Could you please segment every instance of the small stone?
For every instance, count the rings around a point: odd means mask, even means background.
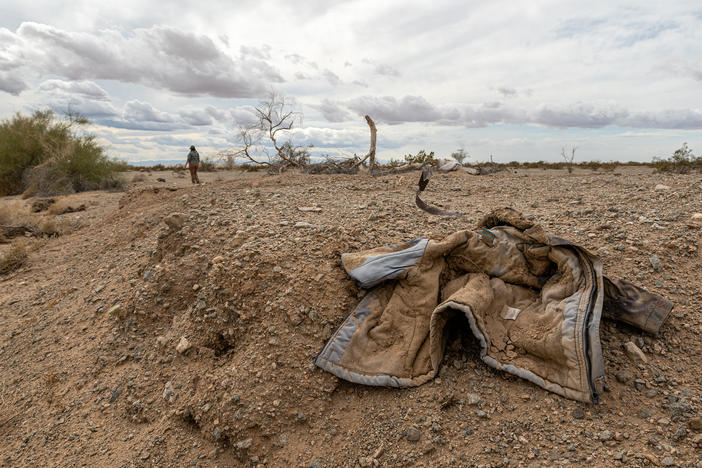
[[[697,432],[702,432],[702,417],[697,417],[690,419],[688,423],[690,429],[691,429]]]
[[[613,434],[611,431],[607,430],[603,431],[598,435],[599,440],[604,441],[608,441],[612,439],[613,438]]]
[[[666,185],[662,184],[657,184],[654,189],[656,191],[666,191],[670,189],[670,187]]]
[[[702,213],[694,213],[691,218],[694,220],[702,220]]]
[[[173,386],[171,381],[167,381],[164,387],[163,393],[162,395],[164,400],[169,401],[171,401],[172,397],[176,395],[175,394]]]
[[[678,426],[672,437],[674,441],[679,441],[683,439],[687,436],[688,432],[688,430],[687,425],[683,423]]]
[[[221,440],[222,436],[222,432],[220,428],[218,427],[214,429],[213,434],[214,439],[218,441]]]
[[[656,272],[660,271],[662,269],[662,265],[660,260],[658,256],[654,254],[649,257],[651,265]]]
[[[318,461],[317,460],[313,460],[309,463],[308,468],[322,468],[322,464]]]
[[[650,418],[652,416],[653,412],[651,408],[642,408],[638,410],[637,415],[640,419],[642,419],[646,420]]]
[[[572,417],[576,419],[583,419],[585,418],[585,414],[583,410],[580,408],[575,408],[572,412]]]
[[[634,361],[638,361],[646,363],[649,361],[646,356],[640,348],[630,341],[625,344],[625,350],[630,359]]]
[[[218,264],[224,261],[224,257],[220,255],[213,258],[211,262],[214,264]]]
[[[179,231],[183,227],[184,223],[184,216],[179,213],[174,213],[164,218],[164,223],[168,226],[171,231]]]
[[[168,341],[166,337],[162,335],[161,335],[156,338],[157,343],[161,346],[165,346],[166,345]]]
[[[628,383],[633,377],[631,372],[627,370],[622,370],[615,375],[617,381],[624,384]]]
[[[252,445],[252,439],[250,438],[237,442],[236,444],[236,448],[240,450],[244,450],[249,449]]]
[[[108,311],[109,314],[117,318],[121,319],[125,319],[126,317],[126,312],[122,307],[120,304],[115,304],[117,305],[112,306]]]
[[[191,345],[189,341],[183,336],[182,336],[179,341],[176,347],[176,351],[181,354],[182,354],[188,351],[191,347]]]
[[[473,393],[470,393],[466,395],[467,401],[469,405],[478,405],[481,401],[481,397],[477,394]]]
[[[273,269],[273,272],[278,273],[280,273],[282,270],[283,269],[279,266],[275,266]]]
[[[200,289],[200,285],[199,284],[195,284],[192,286],[192,290],[195,292],[199,290]]]
[[[293,226],[296,228],[314,228],[315,226],[307,222],[298,222]]]
[[[410,426],[405,432],[405,437],[406,437],[408,441],[418,441],[420,438],[420,431],[416,428],[414,426]]]
[[[663,466],[675,466],[676,464],[675,460],[670,456],[667,456],[663,458],[662,463]]]

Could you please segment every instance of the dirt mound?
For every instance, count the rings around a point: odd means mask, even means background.
[[[700,223],[691,216],[699,210],[699,175],[658,176],[642,169],[623,173],[566,175],[564,171],[521,171],[477,177],[458,173],[435,176],[424,198],[433,204],[469,215],[462,219],[432,217],[413,206],[417,173],[373,178],[361,175],[242,174],[233,179],[194,187],[168,186],[136,188],[123,195],[109,194],[98,218],[93,205],[79,215],[94,221],[70,235],[50,240],[30,254],[27,266],[0,279],[0,438],[0,463],[7,466],[395,466],[520,466],[650,464],[697,466],[700,455],[701,364]],[[421,387],[401,390],[359,386],[344,382],[312,365],[315,356],[363,295],[340,267],[340,254],[426,236],[438,238],[473,225],[494,207],[510,206],[533,217],[552,233],[577,241],[602,257],[607,271],[668,297],[676,304],[672,315],[657,338],[604,320],[600,326],[609,388],[597,407],[567,400],[480,363],[478,345],[459,331],[467,325],[457,318],[439,378]],[[643,351],[649,362],[630,359],[624,346],[630,341]],[[163,221],[173,214],[182,214],[182,224]],[[664,191],[653,190],[658,183],[670,187]]]

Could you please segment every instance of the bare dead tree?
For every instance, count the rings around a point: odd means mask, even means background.
[[[567,165],[567,169],[570,174],[573,170],[572,166],[573,166],[575,152],[577,148],[577,146],[573,146],[569,156],[567,153],[566,147],[564,146],[561,151],[561,155]]]
[[[375,164],[376,142],[377,129],[375,124],[373,120],[367,115],[365,115],[365,119],[370,128],[370,146],[369,153],[362,159],[356,163],[356,166],[359,166],[369,159],[369,169],[372,175]]]
[[[243,157],[255,164],[272,166],[282,162],[283,165],[299,167],[305,164],[309,158],[309,154],[306,148],[293,146],[289,138],[289,132],[302,121],[302,114],[292,109],[282,94],[271,93],[267,99],[254,108],[256,119],[254,123],[246,127],[239,127],[239,139],[242,144],[242,148],[236,151],[222,152],[223,157]],[[263,160],[254,153],[256,151],[267,157]],[[267,146],[264,141],[270,141]]]

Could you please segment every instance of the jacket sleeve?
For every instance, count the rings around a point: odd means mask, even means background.
[[[410,268],[414,266],[424,254],[428,240],[422,238],[401,244],[354,253],[347,253],[342,255],[342,264],[347,272],[361,288],[370,288],[386,280],[398,278]]]
[[[611,279],[604,276],[604,292],[603,317],[629,324],[649,333],[657,334],[674,306],[671,301],[657,294],[648,292],[628,281],[620,279]]]

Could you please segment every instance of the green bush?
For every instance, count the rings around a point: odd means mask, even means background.
[[[431,164],[435,164],[436,161],[434,152],[433,151],[428,154],[424,150],[420,150],[417,155],[407,154],[404,158],[407,163],[426,164],[425,163]]]
[[[115,176],[120,167],[120,163],[109,159],[100,145],[96,143],[94,136],[79,134],[74,128],[88,123],[86,119],[71,117],[66,120],[57,120],[53,111],[37,111],[30,116],[24,116],[18,113],[11,120],[5,120],[0,123],[0,195],[12,195],[26,191],[29,195],[74,192],[103,188],[118,188],[122,182]]]
[[[688,173],[690,170],[695,169],[702,172],[702,156],[695,156],[685,141],[682,146],[678,149],[667,159],[659,158],[658,157],[653,159],[653,163],[658,172]]]

